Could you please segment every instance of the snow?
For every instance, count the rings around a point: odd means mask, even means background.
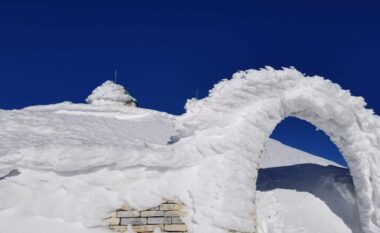
[[[324,166],[333,165],[331,166],[342,167],[342,166],[336,163],[318,156],[313,155],[297,149],[287,146],[276,140],[269,140],[266,145],[264,154],[266,156],[262,156],[260,160],[260,168],[278,167],[289,166],[299,164],[316,164]]]
[[[363,230],[367,233],[380,232],[380,163],[379,159],[380,151],[380,119],[373,111],[365,108],[366,104],[363,98],[351,96],[349,91],[342,90],[340,86],[319,76],[309,77],[292,68],[286,68],[278,70],[268,67],[264,69],[242,71],[234,74],[232,80],[225,80],[214,86],[208,97],[200,100],[189,100],[186,106],[187,113],[182,115],[178,124],[182,137],[195,142],[199,150],[212,156],[217,160],[221,160],[224,166],[238,172],[222,173],[223,168],[215,169],[211,176],[216,177],[214,182],[220,184],[211,191],[207,182],[203,182],[204,188],[203,194],[209,193],[209,201],[213,196],[216,200],[225,199],[221,202],[217,201],[209,204],[201,203],[217,211],[225,220],[234,217],[224,214],[227,208],[234,208],[238,214],[248,209],[256,209],[255,204],[247,201],[256,195],[248,189],[251,180],[257,178],[257,169],[259,165],[259,159],[267,139],[276,126],[286,117],[296,117],[312,124],[326,133],[338,148],[348,163],[355,187],[356,193],[356,198]],[[247,222],[244,229],[231,223],[235,220],[223,223],[209,222],[222,228],[232,228],[241,231],[246,231],[255,227]],[[239,190],[234,194],[240,198],[234,206],[226,207],[225,203],[234,201],[234,197],[226,194],[231,190]],[[196,143],[201,142],[201,138],[207,138],[211,141],[207,145]],[[246,211],[244,219],[248,220],[250,215]],[[211,163],[204,166],[204,170],[211,165]],[[209,215],[206,210],[202,216]],[[233,179],[236,185],[230,185]],[[196,213],[201,215],[200,211]]]
[[[109,80],[108,80],[94,90],[91,95],[88,96],[86,100],[88,104],[99,104],[103,105],[107,104],[118,105],[123,105],[128,102],[132,101],[134,102],[136,101],[133,97],[128,94],[126,94],[126,91],[123,86],[116,84],[113,82]]]
[[[262,233],[277,232],[359,232],[361,226],[365,233],[379,232],[380,220],[379,160],[380,130],[379,118],[366,108],[362,98],[352,97],[348,91],[343,91],[339,86],[319,77],[306,77],[294,69],[275,70],[268,68],[261,70],[251,70],[236,73],[231,80],[225,80],[215,86],[207,98],[200,100],[190,100],[186,106],[187,112],[179,117],[151,110],[123,106],[123,87],[107,82],[93,92],[88,99],[91,104],[74,104],[67,102],[54,105],[29,107],[25,109],[9,111],[0,110],[0,193],[0,232],[60,232],[62,228],[74,233],[105,232],[104,219],[112,211],[126,202],[136,209],[144,209],[156,206],[164,199],[178,199],[188,207],[188,214],[185,220],[192,233],[225,233],[229,229],[246,232],[256,228]],[[334,163],[288,147],[268,138],[277,124],[290,115],[308,121],[326,132],[341,151],[348,163],[353,181],[345,169]],[[315,219],[320,219],[327,224],[317,224]],[[257,178],[257,194],[254,182]]]
[[[59,218],[48,218],[36,215],[28,216],[24,214],[17,212],[18,211],[11,208],[0,212],[0,232],[9,233],[21,233],[25,232],[34,233],[46,233],[50,232],[57,233],[80,233],[110,233],[105,227],[101,228],[89,228],[85,227],[79,222],[68,222],[63,219]]]
[[[263,211],[259,211],[263,224],[261,226],[261,232],[270,233],[285,233],[326,232],[332,232],[336,233],[347,232],[361,232],[359,231],[353,231],[339,218],[329,208],[324,201],[314,197],[313,195],[307,192],[296,192],[286,189],[280,189],[270,193],[265,194],[265,198],[260,197],[263,193],[259,192],[258,197],[264,199],[259,202],[258,209]],[[307,214],[302,218],[302,214]],[[274,212],[267,211],[269,209]],[[306,208],[310,211],[305,211]]]
[[[257,184],[258,194],[258,220],[261,224],[261,233],[280,232],[284,232],[288,233],[295,232],[328,232],[341,233],[354,232],[356,233],[363,232],[360,228],[360,223],[357,209],[355,203],[355,194],[352,179],[347,169],[333,166],[324,166],[316,164],[302,164],[265,168],[260,170]]]

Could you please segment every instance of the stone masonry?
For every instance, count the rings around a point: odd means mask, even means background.
[[[162,233],[187,233],[187,227],[183,220],[184,213],[183,210],[183,205],[173,201],[165,201],[157,207],[146,210],[140,211],[135,210],[131,208],[126,204],[119,209],[112,213],[110,217],[106,219],[106,224],[115,232],[121,232],[119,233],[127,232],[128,225],[131,225],[134,230],[138,233],[152,233],[157,227],[160,228]]]

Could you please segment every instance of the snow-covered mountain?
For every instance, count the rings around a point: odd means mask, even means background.
[[[89,163],[96,163],[103,159],[113,164],[126,149],[144,147],[148,144],[165,144],[170,141],[170,137],[176,134],[172,116],[164,113],[138,108],[114,106],[97,106],[66,103],[62,104],[30,107],[22,110],[0,111],[1,139],[0,144],[1,160],[0,201],[0,232],[14,233],[39,232],[59,233],[68,232],[108,232],[102,228],[86,228],[80,223],[81,219],[72,214],[82,215],[87,211],[92,211],[91,197],[80,199],[83,203],[77,202],[72,213],[59,213],[67,208],[65,199],[72,199],[71,194],[65,190],[65,186],[77,186],[81,189],[80,185],[70,182],[79,182],[81,175],[90,172],[95,176],[102,176],[102,167],[87,172],[86,167]],[[327,160],[284,145],[277,141],[270,139],[267,144],[266,151],[262,159],[258,182],[258,201],[259,225],[262,233],[286,232],[337,233],[359,232],[358,216],[352,212],[354,205],[352,182],[347,169]],[[77,168],[55,164],[56,161],[63,161],[70,158],[64,155],[70,155],[78,159]],[[110,185],[116,185],[120,175],[116,173],[113,177],[105,177]],[[61,176],[71,176],[78,179],[63,182]],[[40,182],[51,183],[51,188],[39,186]],[[88,190],[76,190],[85,194]],[[41,176],[43,169],[46,173]],[[79,158],[84,156],[86,160]]]

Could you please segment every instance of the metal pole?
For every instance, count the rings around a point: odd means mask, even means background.
[[[117,81],[117,77],[118,71],[119,70],[115,69],[114,74],[114,82],[116,85]]]

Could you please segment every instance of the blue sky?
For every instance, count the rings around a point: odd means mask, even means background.
[[[378,90],[380,74],[380,13],[380,4],[375,1],[201,1],[69,1],[15,1],[1,0],[0,5],[0,108],[5,109],[19,108],[31,105],[56,103],[64,101],[83,102],[91,90],[107,79],[112,79],[115,67],[119,72],[118,82],[126,87],[138,99],[141,106],[180,115],[184,111],[183,107],[187,98],[194,97],[197,89],[200,97],[206,96],[210,87],[223,78],[229,78],[236,71],[268,65],[275,67],[292,66],[309,75],[317,74],[329,78],[354,94],[364,96],[369,106],[379,113],[380,106]],[[340,154],[323,133],[315,131],[314,127],[298,120],[290,119],[282,122],[272,136],[290,145],[313,153],[325,155],[337,161],[342,161]]]

